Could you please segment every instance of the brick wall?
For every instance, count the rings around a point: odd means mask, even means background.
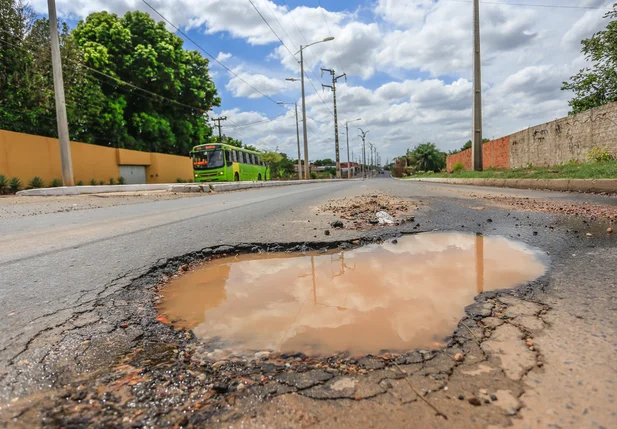
[[[587,152],[595,147],[605,148],[611,152],[617,157],[617,102],[615,102],[580,113],[526,129],[502,138],[483,144],[483,168],[493,167],[498,168],[512,168],[525,167],[530,164],[537,166],[552,166],[574,160],[581,162],[587,161],[586,156]],[[471,169],[471,149],[447,157],[447,168],[451,173],[453,164],[462,161],[466,169]]]
[[[509,137],[505,137],[484,143],[482,148],[483,156],[483,168],[485,169],[490,167],[501,168],[510,168],[510,152]],[[471,148],[447,157],[447,170],[451,173],[455,163],[462,162],[466,170],[471,170]]]
[[[448,172],[452,172],[454,165],[459,162],[463,163],[465,170],[471,170],[471,149],[468,149],[453,155],[449,155],[447,158],[447,168]]]

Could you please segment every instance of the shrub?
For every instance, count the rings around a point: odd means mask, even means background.
[[[586,156],[589,162],[602,162],[611,161],[615,159],[614,155],[605,148],[596,147],[586,152]]]
[[[84,184],[82,180],[81,180],[77,182],[76,186],[84,186]]]
[[[50,186],[51,187],[59,187],[63,186],[62,180],[55,178],[51,181]]]
[[[186,183],[186,181],[185,180],[181,178],[177,178],[176,181],[178,183]]]
[[[44,183],[43,179],[37,176],[36,176],[29,182],[28,187],[29,189],[42,188],[44,187]]]
[[[9,182],[7,178],[3,175],[0,175],[0,194],[4,194],[8,192],[9,188]]]
[[[115,179],[114,178],[110,178],[109,181],[109,185],[115,185],[116,183]]]
[[[91,179],[90,184],[91,186],[95,186],[99,184],[98,183],[95,179]]]
[[[315,180],[316,178],[317,180],[317,174],[316,172],[312,172],[310,173],[311,179]]]
[[[10,180],[9,185],[11,194],[12,193],[16,193],[23,189],[23,185],[19,178],[15,177],[14,177]]]
[[[117,181],[119,185],[123,185],[127,182],[125,182],[125,178],[123,176],[119,176],[117,180]]]
[[[103,185],[105,185],[105,182],[102,180],[101,180],[97,183],[102,186]]]
[[[463,163],[461,162],[457,162],[453,165],[452,170],[455,174],[456,173],[464,170],[465,168]]]

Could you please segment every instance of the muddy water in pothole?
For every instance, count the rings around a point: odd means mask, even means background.
[[[197,337],[239,355],[258,350],[320,354],[347,351],[357,354],[375,353],[385,349],[393,351],[437,347],[440,341],[451,333],[464,313],[464,307],[472,303],[475,295],[483,291],[514,287],[542,276],[547,268],[542,253],[523,244],[498,237],[486,237],[455,233],[428,233],[398,238],[398,244],[387,242],[329,254],[252,254],[215,260],[174,280],[162,290],[163,299],[158,310],[177,327],[191,328]]]

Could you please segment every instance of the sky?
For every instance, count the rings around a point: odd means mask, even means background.
[[[368,132],[366,140],[376,146],[382,161],[390,160],[418,144],[431,141],[444,151],[460,148],[471,136],[473,15],[470,0],[145,0],[162,15],[189,35],[200,47],[185,39],[185,48],[211,54],[211,73],[223,102],[211,116],[227,116],[222,132],[264,150],[279,150],[297,158],[296,122],[293,104],[279,106],[278,101],[297,103],[302,116],[300,82],[289,82],[285,78],[300,77],[299,47],[331,37],[335,40],[310,46],[304,52],[309,154],[310,159],[334,158],[333,93],[321,84],[333,84],[329,73],[321,74],[320,68],[334,69],[337,76],[346,73],[337,82],[337,101],[342,161],[347,161],[345,121],[360,120],[349,124],[350,149],[357,160],[361,146],[358,127]],[[481,0],[480,9],[484,137],[492,139],[567,115],[571,93],[561,91],[561,83],[587,65],[580,51],[580,41],[605,28],[607,20],[603,18],[613,1],[598,0]],[[163,20],[141,0],[55,0],[59,17],[73,24],[93,12],[104,10],[121,15],[128,11],[140,10],[148,13],[158,21]],[[46,0],[31,0],[31,5],[39,14],[47,14]]]

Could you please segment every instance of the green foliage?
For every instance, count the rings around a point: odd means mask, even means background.
[[[183,49],[183,40],[142,12],[129,12],[122,17],[104,12],[90,14],[72,30],[64,23],[59,23],[60,43],[70,135],[72,140],[108,146],[186,155],[192,146],[210,141],[212,130],[207,121],[207,112],[221,103],[209,73],[209,62],[196,52]],[[0,15],[3,27],[0,38],[0,129],[57,137],[49,36],[49,21],[45,18],[37,19],[36,14],[20,0],[0,0]],[[115,79],[119,79],[163,97],[167,100],[131,88]],[[106,78],[85,68],[83,64],[111,76]]]
[[[310,175],[311,179],[313,179],[313,180],[317,179],[317,173],[315,172],[311,172]]]
[[[325,170],[326,173],[333,176],[336,176],[336,168],[334,167],[330,167]]]
[[[417,170],[438,172],[445,168],[446,164],[446,154],[438,150],[434,144],[429,142],[417,145],[413,150],[408,150],[406,155],[408,166],[415,166]]]
[[[77,182],[76,185],[77,186],[84,186],[84,182],[81,180]]]
[[[119,185],[123,185],[127,182],[125,182],[125,178],[123,176],[119,176],[117,180],[117,182]]]
[[[50,187],[59,187],[63,186],[63,183],[61,179],[55,178],[51,180]]]
[[[5,175],[0,174],[0,195],[3,194],[7,193],[9,190],[10,185],[9,181]]]
[[[327,158],[325,159],[313,161],[315,162],[313,164],[318,167],[322,166],[326,166],[335,164],[335,161],[331,159]]]
[[[37,176],[36,176],[29,182],[28,187],[29,189],[42,188],[44,187],[44,182],[42,178]]]
[[[95,179],[91,179],[90,184],[91,186],[95,186],[99,184],[98,183]]]
[[[110,178],[109,181],[109,185],[115,185],[116,183],[115,179],[114,178]]]
[[[458,162],[453,165],[452,170],[455,173],[464,170],[464,165],[462,162]]]
[[[617,101],[617,3],[613,5],[613,10],[606,13],[604,17],[610,19],[605,30],[597,32],[591,37],[581,41],[582,51],[587,61],[591,62],[593,66],[582,69],[567,82],[563,82],[562,89],[574,92],[574,98],[570,100],[571,114],[577,113],[612,102]]]
[[[586,152],[586,156],[589,162],[603,162],[615,160],[615,156],[609,151],[605,148],[596,147]]]
[[[284,153],[279,153],[278,148],[274,151],[270,152],[264,152],[262,156],[263,161],[266,163],[271,178],[292,178],[296,177],[296,174],[293,161]]]
[[[9,183],[10,192],[12,193],[16,193],[22,190],[23,189],[23,185],[20,179],[16,177],[12,177]]]
[[[186,180],[185,180],[181,178],[177,178],[176,181],[176,183],[186,183]]]
[[[98,185],[105,185],[105,181],[101,180],[98,182]]]
[[[228,137],[225,138],[225,143],[229,145],[241,148],[243,147],[243,145],[242,141],[238,139],[235,139]]]

